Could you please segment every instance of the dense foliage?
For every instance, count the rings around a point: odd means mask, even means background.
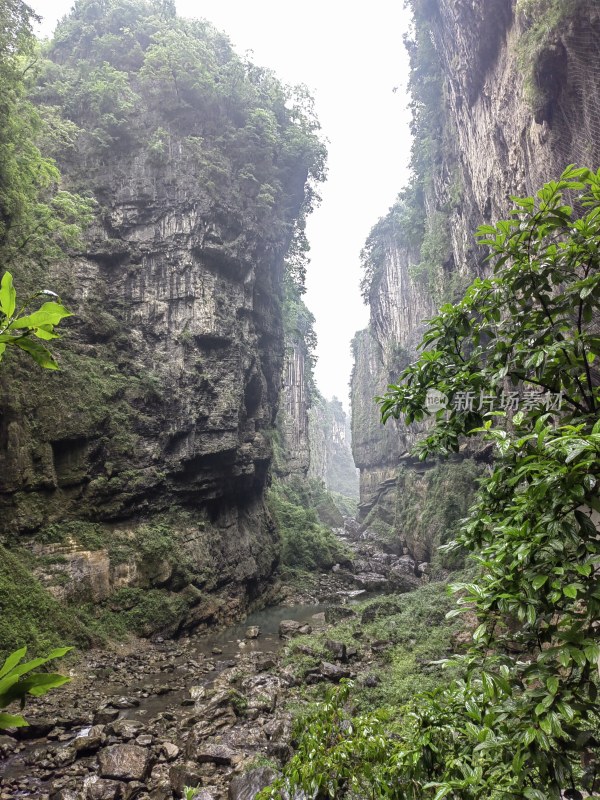
[[[329,569],[337,562],[347,560],[348,554],[329,526],[323,520],[327,518],[331,520],[333,515],[342,519],[332,500],[319,482],[298,478],[293,478],[284,482],[275,480],[268,494],[268,502],[269,508],[274,517],[281,535],[282,545],[281,561],[284,567],[309,571]],[[317,509],[321,509],[320,516]]]
[[[20,0],[1,0],[0,5],[0,94],[2,100],[0,107],[0,263],[4,269],[12,265],[16,268],[36,262],[48,263],[62,255],[66,249],[78,243],[82,225],[91,219],[92,204],[90,200],[63,190],[60,186],[60,175],[53,160],[40,150],[39,145],[47,131],[44,121],[27,96],[36,58],[36,43],[31,31],[32,10]]]
[[[348,689],[341,690],[301,739],[302,767],[295,761],[286,776],[287,785],[316,791],[316,796],[353,796],[367,785],[372,797],[400,798],[557,799],[565,789],[573,799],[599,789],[595,755],[598,720],[598,618],[600,610],[598,513],[600,509],[600,388],[594,364],[600,345],[593,317],[600,298],[600,173],[569,167],[559,181],[545,185],[534,198],[517,199],[512,219],[479,229],[479,241],[490,248],[493,273],[489,279],[475,281],[459,304],[445,306],[429,324],[422,355],[381,400],[383,417],[405,415],[409,421],[425,416],[428,389],[447,393],[451,406],[436,413],[434,425],[418,448],[422,456],[457,450],[461,435],[481,435],[497,448],[493,472],[481,481],[477,499],[453,546],[466,548],[480,567],[476,579],[455,587],[460,599],[455,614],[468,610],[467,624],[474,629],[472,647],[458,660],[464,677],[404,708],[404,726],[390,738],[379,715],[362,715],[343,727],[340,723]],[[328,744],[319,750],[315,736]]]
[[[312,101],[304,87],[285,87],[272,73],[236,56],[227,37],[205,21],[179,18],[164,3],[151,0],[77,0],[70,15],[61,22],[45,54],[36,92],[36,101],[50,118],[60,117],[70,133],[56,139],[56,155],[71,163],[70,175],[75,176],[74,161],[79,164],[79,181],[88,185],[91,180],[101,194],[105,157],[143,156],[149,169],[170,172],[182,166],[211,195],[215,214],[236,212],[241,224],[264,227],[263,234],[275,243],[283,235],[294,241],[291,260],[293,270],[303,274],[304,218],[316,201],[315,184],[323,178],[325,150],[317,135],[319,127],[313,112]],[[303,213],[297,220],[294,208],[304,192]],[[280,209],[274,231],[273,208]]]

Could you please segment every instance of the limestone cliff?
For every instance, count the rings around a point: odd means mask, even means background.
[[[99,208],[84,251],[65,262],[17,279],[40,281],[58,291],[75,316],[59,351],[62,372],[43,376],[16,364],[3,374],[0,390],[0,526],[5,543],[28,547],[62,566],[37,570],[46,584],[66,599],[88,590],[98,602],[122,587],[161,587],[185,601],[185,625],[231,614],[264,589],[278,558],[278,539],[264,502],[284,358],[282,312],[284,259],[299,220],[310,204],[310,182],[317,178],[324,153],[301,107],[268,72],[238,59],[226,38],[206,23],[185,21],[140,0],[129,4],[84,2],[59,26],[36,88],[37,101],[62,121],[55,154],[68,185],[93,194]],[[160,554],[149,552],[143,542],[158,536]],[[228,598],[225,604],[206,599],[219,592]],[[90,524],[94,524],[94,537],[79,535]]]
[[[412,154],[413,177],[388,215],[374,227],[363,254],[365,266],[364,294],[372,312],[369,329],[356,335],[352,390],[354,459],[359,467],[362,516],[378,517],[395,530],[406,524],[405,508],[414,502],[414,481],[407,481],[404,470],[397,479],[398,467],[415,467],[408,454],[420,428],[391,423],[382,427],[373,400],[413,357],[426,320],[443,300],[451,300],[472,277],[485,271],[484,253],[475,247],[473,233],[479,224],[504,217],[511,208],[511,195],[527,196],[544,182],[556,178],[570,162],[598,169],[600,162],[600,83],[596,48],[600,35],[600,8],[584,0],[494,0],[477,4],[464,0],[412,0],[414,31],[409,43],[414,144]],[[437,535],[422,532],[431,539],[412,546],[429,552]]]
[[[319,394],[309,412],[309,430],[310,456],[309,477],[321,480],[329,491],[350,498],[358,498],[358,477],[351,450],[351,432],[350,421],[340,401],[335,397],[328,401]]]

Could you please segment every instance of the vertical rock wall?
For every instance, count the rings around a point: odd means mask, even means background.
[[[600,165],[600,71],[597,52],[600,39],[600,8],[584,0],[563,5],[559,24],[550,24],[556,17],[542,17],[552,4],[494,0],[478,4],[462,0],[437,0],[431,3],[413,3],[439,66],[443,100],[442,121],[434,148],[435,161],[426,165],[414,163],[417,185],[424,195],[425,229],[431,229],[442,215],[447,232],[447,250],[437,258],[437,270],[424,281],[417,268],[424,255],[399,225],[382,237],[384,264],[372,282],[369,300],[371,315],[369,329],[356,335],[352,391],[354,460],[360,469],[361,508],[364,518],[396,492],[396,474],[399,466],[415,467],[408,454],[420,428],[392,422],[382,427],[374,400],[415,355],[415,347],[424,329],[424,320],[434,312],[443,296],[448,300],[466,281],[485,270],[481,254],[474,245],[473,234],[479,224],[503,218],[511,209],[511,195],[531,195],[542,183],[557,177],[570,162],[597,169]],[[419,97],[416,104],[427,104],[427,98]]]

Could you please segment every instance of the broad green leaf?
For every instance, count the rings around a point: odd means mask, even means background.
[[[27,647],[23,647],[9,655],[5,661],[0,671],[0,678],[4,677],[14,666],[19,663],[26,654],[27,650]]]
[[[58,303],[52,302],[48,302],[39,307],[41,308],[29,315],[14,320],[9,327],[9,329],[33,329],[48,325],[57,325],[63,319],[73,315],[68,310]]]
[[[27,722],[22,716],[18,715],[12,715],[0,712],[0,730],[13,728],[24,727],[28,726]]]
[[[41,367],[52,370],[56,370],[59,368],[56,361],[50,352],[44,347],[38,343],[26,337],[16,339],[15,344],[21,349],[27,352]]]
[[[14,289],[12,276],[9,272],[5,272],[0,283],[0,311],[4,314],[7,319],[10,319],[14,313],[16,305],[16,290]]]
[[[542,587],[546,583],[548,579],[548,575],[538,575],[533,579],[532,584],[533,588],[536,590]]]

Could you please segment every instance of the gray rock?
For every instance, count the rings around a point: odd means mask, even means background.
[[[298,635],[310,634],[313,631],[310,625],[301,623],[295,620],[282,620],[279,625],[279,634],[280,638],[291,638]]]
[[[391,584],[396,592],[404,593],[412,591],[419,587],[420,582],[419,578],[414,573],[406,571],[404,566],[393,566],[389,572],[389,580]]]
[[[84,795],[87,800],[114,800],[121,797],[121,791],[123,784],[115,781],[102,779],[94,775],[85,779],[84,784]]]
[[[109,705],[114,708],[122,710],[134,708],[140,706],[140,702],[138,698],[119,697],[121,698],[112,699]]]
[[[40,738],[46,736],[56,725],[56,720],[50,718],[40,717],[36,719],[30,719],[28,725],[26,726],[14,729],[12,735],[18,740]]]
[[[105,728],[101,724],[90,728],[85,736],[81,735],[77,736],[72,742],[72,746],[78,756],[96,752],[104,744],[106,737],[104,732]]]
[[[119,709],[107,707],[102,707],[95,712],[93,719],[93,725],[104,725],[114,721],[119,717]]]
[[[345,644],[341,642],[329,639],[325,640],[325,646],[336,660],[342,661],[344,664],[347,660],[347,649]]]
[[[354,575],[353,578],[354,582],[361,588],[367,591],[377,591],[388,587],[389,583],[385,576],[377,573],[365,572]]]
[[[185,786],[198,786],[202,781],[203,776],[201,770],[198,765],[190,761],[188,761],[182,764],[178,764],[171,767],[169,773],[170,782],[174,792],[178,798],[183,796],[183,790]]]
[[[257,639],[260,635],[261,631],[259,626],[251,626],[246,629],[245,636],[248,639]]]
[[[211,763],[230,766],[233,762],[236,756],[236,752],[228,746],[224,744],[212,743],[205,743],[199,746],[194,756],[195,760],[200,763]]]
[[[325,610],[325,621],[329,624],[334,624],[344,619],[348,619],[357,616],[354,610],[347,606],[328,606]]]
[[[236,776],[229,785],[228,800],[253,800],[258,792],[272,783],[279,774],[269,767],[262,767],[248,771],[242,775]]]
[[[161,746],[161,754],[165,757],[167,761],[171,761],[176,759],[180,752],[180,748],[171,742],[163,742]]]
[[[107,732],[116,737],[125,741],[128,741],[135,738],[140,735],[145,728],[145,725],[140,721],[129,719],[119,719],[107,726]]]
[[[189,689],[191,699],[194,701],[201,700],[206,697],[206,690],[204,686],[194,686]]]
[[[322,662],[319,669],[320,674],[325,678],[333,682],[337,682],[344,678],[349,678],[351,675],[351,671],[347,669],[328,662]]]
[[[147,773],[150,763],[150,754],[147,750],[136,745],[127,745],[123,744],[109,747],[101,751],[98,756],[100,777],[129,781],[134,780],[142,780]]]

